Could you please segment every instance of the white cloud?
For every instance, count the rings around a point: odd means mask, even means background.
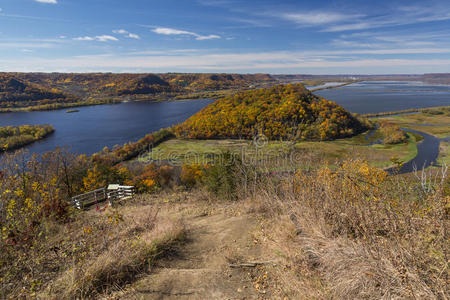
[[[53,4],[57,4],[57,0],[35,0],[36,2],[43,3]]]
[[[83,37],[79,37],[73,38],[73,40],[82,41],[91,41],[95,40],[95,38],[87,36]]]
[[[117,41],[119,40],[115,37],[108,35],[100,35],[102,36],[98,36],[94,37],[97,38],[95,39],[101,42],[113,41]]]
[[[101,35],[99,36],[92,37],[88,36],[80,37],[73,38],[73,40],[80,41],[97,41],[101,42],[114,41],[119,41],[116,37],[108,35]]]
[[[163,28],[159,27],[152,30],[152,31],[158,34],[169,35],[193,35],[195,36],[196,34],[192,32],[181,30],[174,29],[168,28]]]
[[[125,36],[126,37],[136,39],[140,39],[140,36],[136,34],[128,32],[129,31],[122,29],[118,29],[120,30],[113,30],[112,32],[117,34],[121,34]]]
[[[195,37],[196,40],[204,40],[219,39],[222,37],[221,36],[213,34],[209,35],[201,35],[193,32],[182,30],[174,29],[170,28],[158,27],[152,30],[155,33],[163,35],[186,35]]]
[[[299,13],[290,13],[282,14],[281,17],[287,20],[292,21],[298,24],[305,25],[319,25],[340,22],[355,19],[362,17],[362,15],[350,15],[337,13],[327,12],[317,12],[315,13],[305,13],[307,14]]]
[[[136,34],[130,33],[128,35],[129,38],[138,39],[140,39],[140,36]]]
[[[204,36],[198,35],[200,36],[196,36],[196,40],[205,40],[216,39],[220,39],[221,37],[217,35],[210,35]]]
[[[126,34],[129,32],[123,29],[119,29],[121,30],[114,30],[111,32],[118,34]]]

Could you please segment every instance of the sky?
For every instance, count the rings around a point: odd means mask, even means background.
[[[450,1],[380,0],[375,1],[359,0],[338,1],[266,0],[164,0],[0,0],[0,71],[29,72],[153,72],[157,73],[174,72],[203,72],[294,74],[413,74],[450,72]]]

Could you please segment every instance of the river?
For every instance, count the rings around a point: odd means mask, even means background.
[[[82,107],[78,108],[79,112],[68,113],[64,110],[26,112],[0,113],[0,126],[31,124],[52,124],[55,128],[55,133],[42,140],[25,147],[32,153],[43,153],[54,149],[59,146],[68,146],[70,151],[77,153],[91,154],[99,151],[105,146],[111,147],[140,139],[148,133],[182,122],[213,101],[208,99],[201,100],[162,102],[153,102],[147,101]]]
[[[367,81],[350,84],[346,86],[316,91],[314,93],[329,100],[335,101],[351,112],[364,114],[365,113],[377,113],[427,107],[450,105],[450,86],[425,84],[426,83],[411,81]]]

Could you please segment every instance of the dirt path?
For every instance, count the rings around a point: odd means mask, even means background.
[[[230,267],[230,264],[239,264],[245,262],[264,261],[261,258],[262,248],[252,235],[257,227],[257,222],[252,216],[228,216],[224,214],[219,214],[214,216],[194,217],[186,220],[188,231],[188,241],[175,257],[165,259],[158,264],[151,274],[141,279],[131,286],[120,298],[124,299],[259,299],[270,298],[271,293],[267,283],[268,275],[263,265],[255,267]]]

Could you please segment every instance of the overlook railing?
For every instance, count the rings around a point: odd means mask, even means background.
[[[134,187],[132,186],[109,185],[108,188],[102,188],[86,193],[72,197],[71,201],[72,205],[79,209],[83,209],[92,205],[108,200],[111,207],[115,201],[129,199],[134,195],[135,191]]]

